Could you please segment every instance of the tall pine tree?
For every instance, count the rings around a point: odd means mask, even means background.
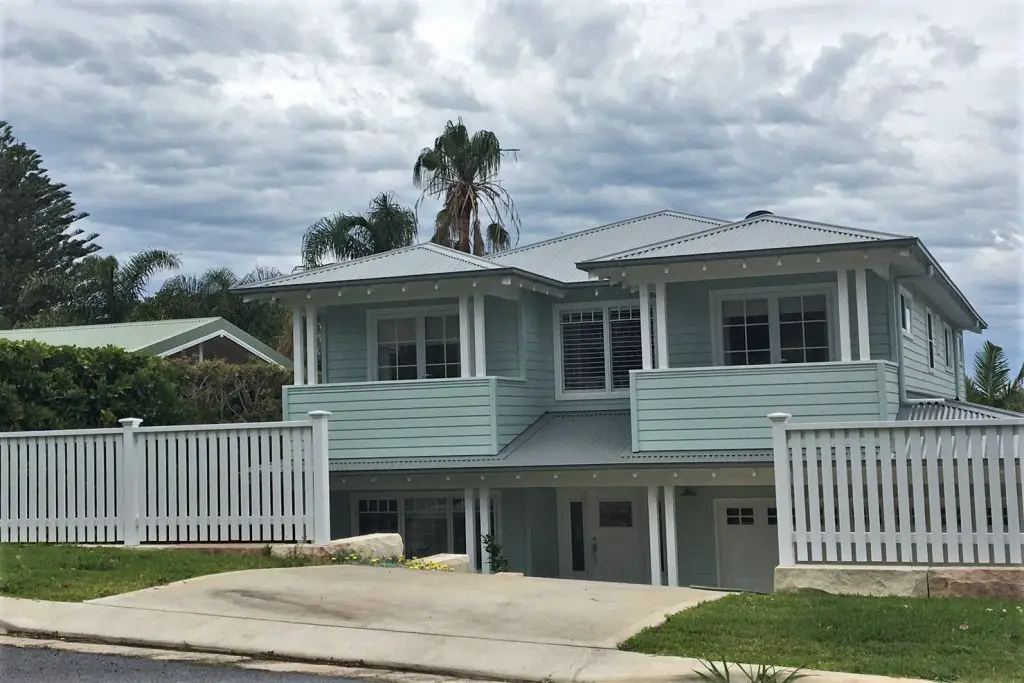
[[[101,248],[92,242],[98,236],[74,227],[75,223],[87,217],[88,213],[78,212],[65,185],[51,181],[38,153],[15,138],[12,127],[7,121],[0,121],[0,327],[15,326],[28,320],[41,311],[59,302],[33,297],[27,299],[21,295],[26,282],[36,278],[53,279],[70,272],[76,261]]]

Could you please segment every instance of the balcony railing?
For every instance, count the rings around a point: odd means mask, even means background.
[[[772,440],[766,414],[780,411],[792,414],[794,422],[843,421],[893,419],[898,406],[897,365],[884,361],[846,362],[637,370],[631,373],[631,401],[633,450],[637,452],[652,451],[771,450]]]

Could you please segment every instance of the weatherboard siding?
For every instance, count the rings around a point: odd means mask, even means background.
[[[952,398],[956,396],[956,380],[954,366],[946,368],[943,339],[943,328],[946,321],[922,298],[920,294],[909,287],[903,287],[912,295],[912,335],[908,336],[901,331],[906,388],[912,394],[934,397]],[[927,314],[928,310],[932,311],[935,346],[935,368],[929,366],[927,323]],[[956,346],[951,345],[951,354]]]
[[[637,451],[728,449],[769,449],[772,445],[770,427],[766,415],[772,412],[791,413],[795,422],[879,420],[888,405],[885,365],[881,360],[849,363],[799,364],[640,371],[634,373],[632,421]]]
[[[492,455],[496,450],[495,378],[480,378],[298,386],[285,387],[285,419],[301,419],[311,410],[329,410],[329,458],[376,458],[428,456],[471,456]]]
[[[519,352],[520,341],[519,334],[520,315],[518,302],[498,297],[486,297],[484,308],[485,314],[485,349],[487,374],[502,377],[519,377],[521,373]]]

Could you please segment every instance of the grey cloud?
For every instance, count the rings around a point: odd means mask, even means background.
[[[982,52],[982,47],[969,37],[958,35],[947,29],[937,26],[931,26],[922,42],[926,45],[938,48],[938,52],[931,59],[932,65],[937,66],[951,65],[956,67],[963,68],[973,65],[977,62]]]
[[[449,110],[466,113],[478,113],[486,110],[487,108],[468,87],[467,83],[446,76],[441,80],[422,85],[416,89],[415,96],[420,103],[432,109]]]
[[[811,68],[798,83],[797,92],[800,99],[806,102],[817,99],[825,95],[834,95],[843,85],[850,72],[879,42],[880,36],[872,37],[848,34],[841,37],[839,46],[831,46],[823,48]]]

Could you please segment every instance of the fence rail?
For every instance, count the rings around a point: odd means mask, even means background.
[[[327,412],[313,411],[308,422],[280,422],[261,424],[139,427],[140,419],[121,419],[122,429],[0,433],[0,542],[116,543],[293,542],[329,540]]]
[[[850,423],[789,425],[786,413],[769,416],[774,424],[774,449],[780,564],[827,563],[946,565],[988,565],[1021,564],[1024,553],[1024,465],[1021,448],[1024,420]]]

